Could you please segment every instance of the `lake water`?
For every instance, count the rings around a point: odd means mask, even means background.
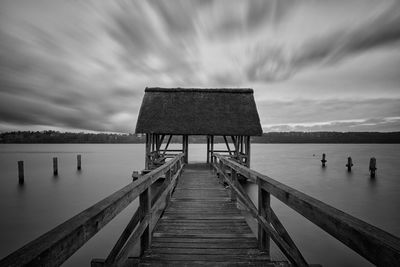
[[[0,210],[2,214],[0,222],[0,259],[13,251],[131,182],[131,174],[133,170],[142,170],[144,165],[144,145],[140,144],[1,144],[0,149]],[[275,179],[391,233],[400,237],[400,145],[362,144],[252,144],[252,168]],[[309,263],[319,263],[325,266],[369,266],[368,262],[298,214],[272,197],[271,205]],[[88,266],[92,258],[105,258],[118,238],[130,217],[138,205],[135,201],[87,243],[63,265],[68,266]],[[189,148],[189,161],[205,161],[206,144],[191,144]],[[25,182],[23,186],[18,186],[17,161],[23,159],[25,166]],[[369,178],[368,168],[369,160],[373,156],[377,158],[377,177],[373,179]],[[244,186],[255,202],[257,189],[256,185],[249,183]],[[52,171],[52,157],[58,157],[59,165],[59,175],[54,177]],[[352,173],[348,173],[345,166],[348,155],[352,157],[354,165]],[[76,171],[76,154],[82,154],[82,171]],[[322,152],[327,154],[327,168],[321,168],[320,161]]]

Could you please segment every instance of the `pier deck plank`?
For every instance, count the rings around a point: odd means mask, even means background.
[[[188,164],[185,168],[183,173],[179,180],[168,207],[154,229],[151,248],[140,259],[140,266],[199,266],[203,265],[228,266],[238,266],[242,265],[251,266],[274,266],[267,253],[260,251],[257,246],[257,241],[246,221],[234,202],[231,202],[228,192],[218,180],[206,164]]]

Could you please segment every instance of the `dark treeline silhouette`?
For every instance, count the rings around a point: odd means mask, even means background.
[[[400,132],[389,132],[387,133],[377,132],[291,132],[272,132],[265,133],[261,136],[256,136],[251,138],[253,143],[400,143]],[[13,132],[0,133],[0,143],[145,143],[145,135],[139,134],[121,134],[99,133],[77,133],[50,131],[19,131]],[[190,136],[189,143],[206,143],[206,136]],[[182,136],[173,136],[172,143],[182,142]],[[222,137],[217,136],[214,143],[223,143],[224,141]]]

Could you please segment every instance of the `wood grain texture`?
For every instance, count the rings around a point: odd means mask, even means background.
[[[185,166],[183,173],[179,180],[169,205],[160,219],[153,232],[151,248],[140,258],[140,265],[145,266],[151,265],[156,266],[221,265],[231,265],[235,266],[248,265],[268,266],[270,259],[268,254],[259,250],[257,244],[257,240],[235,203],[230,200],[229,193],[218,180],[207,165],[194,165],[190,164]]]

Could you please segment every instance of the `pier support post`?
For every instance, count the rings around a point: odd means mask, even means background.
[[[183,135],[183,145],[182,143],[183,147],[184,159],[184,163],[188,163],[188,141],[189,143],[188,135]]]
[[[270,193],[263,189],[259,183],[258,181],[258,214],[266,219],[266,220],[269,224],[271,215],[270,208]],[[264,251],[268,253],[269,255],[270,249],[270,236],[268,232],[267,233],[259,223],[258,226],[258,239],[259,249]]]
[[[56,176],[58,175],[58,161],[57,157],[53,157],[53,175]]]
[[[375,178],[377,168],[376,165],[376,159],[377,158],[373,157],[370,159],[369,166],[370,176],[371,178]]]
[[[346,166],[349,173],[350,171],[351,173],[351,169],[353,165],[352,160],[352,158],[350,157],[348,157]]]
[[[24,162],[22,161],[18,161],[18,173],[19,183],[20,185],[24,184]]]
[[[148,188],[142,193],[141,193],[139,197],[140,207],[142,214],[142,221],[145,217],[145,216],[149,215],[151,216],[150,212],[151,208],[151,193],[150,188]],[[149,223],[144,231],[142,237],[141,235],[140,255],[144,255],[143,254],[146,250],[150,248],[151,242],[151,233],[150,228],[151,220],[149,220]]]
[[[77,155],[77,170],[81,170],[81,155],[79,155],[81,154]]]
[[[210,163],[210,137],[211,136],[207,135],[207,157],[206,162],[209,163]]]
[[[324,152],[322,155],[322,161],[321,159],[322,164],[322,167],[326,167],[326,162],[327,162],[326,158],[326,154]]]

